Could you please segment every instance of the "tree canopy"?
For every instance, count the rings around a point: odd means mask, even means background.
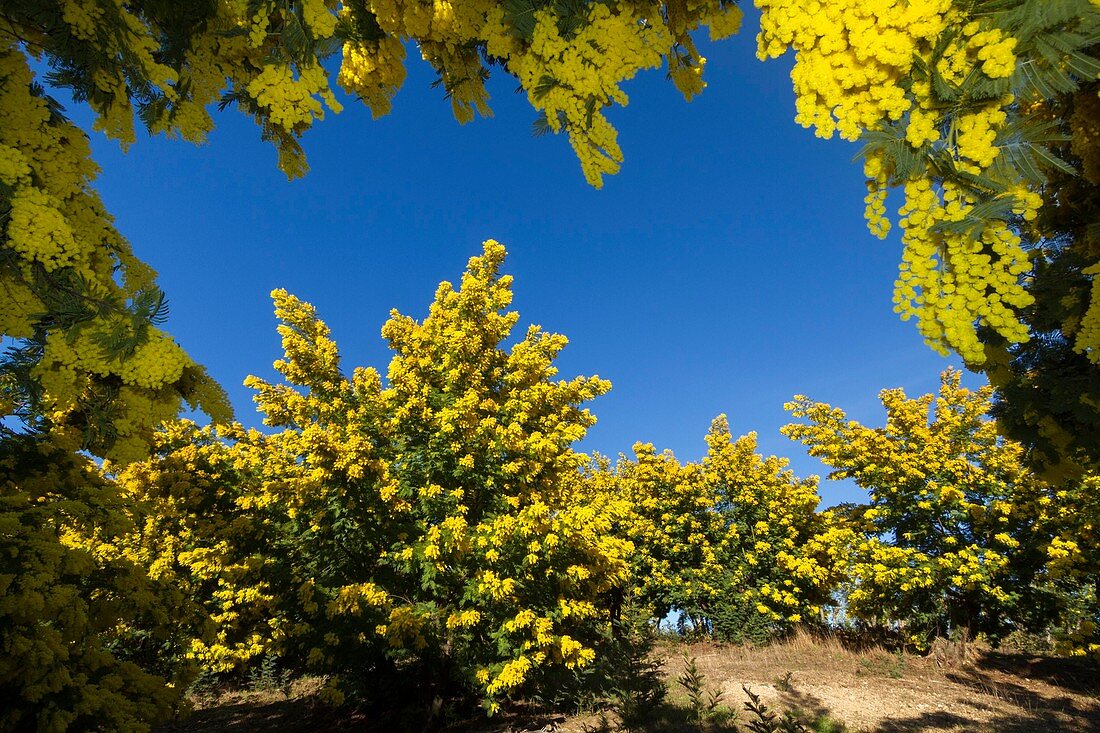
[[[2,267],[3,332],[19,344],[3,361],[4,410],[39,428],[50,424],[78,430],[87,449],[117,458],[139,458],[153,425],[176,412],[182,398],[222,418],[226,402],[200,368],[159,330],[165,305],[151,274],[113,228],[92,187],[96,172],[82,134],[51,95],[65,91],[96,113],[95,128],[128,146],[138,123],[150,131],[201,141],[215,127],[210,108],[235,106],[253,118],[289,176],[303,175],[307,166],[299,138],[314,122],[342,108],[333,87],[360,98],[376,116],[388,113],[405,76],[406,45],[413,42],[435,71],[459,122],[491,113],[485,83],[492,70],[515,77],[536,112],[536,130],[565,133],[592,185],[619,169],[623,155],[605,111],[628,101],[621,85],[639,72],[661,66],[687,99],[703,91],[705,62],[694,39],[704,27],[713,41],[738,31],[742,10],[729,0],[694,2],[393,1],[259,0],[164,2],[32,1],[4,2],[0,67]],[[1072,405],[1025,363],[1086,389],[1094,383],[1100,308],[1082,179],[1090,179],[1090,111],[1100,62],[1094,56],[1100,13],[1089,0],[836,0],[808,5],[791,0],[760,0],[759,57],[795,52],[796,121],[821,135],[860,141],[868,180],[867,219],[873,234],[887,233],[886,193],[899,188],[904,251],[894,300],[902,318],[916,317],[919,330],[935,350],[957,352],[972,368],[989,370],[1001,390],[1006,428],[1035,447],[1037,460],[1080,473],[1080,462],[1095,460],[1096,400],[1091,391]],[[29,58],[50,67],[38,80]],[[1030,400],[1029,384],[1053,399]]]

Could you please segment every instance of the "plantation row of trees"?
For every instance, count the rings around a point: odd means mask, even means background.
[[[1097,651],[1096,478],[1049,486],[1024,466],[1021,446],[999,437],[987,416],[991,391],[961,389],[958,372],[945,372],[939,395],[910,399],[896,389],[883,392],[886,427],[864,428],[830,406],[796,397],[787,434],[870,492],[869,504],[818,512],[817,479],[797,479],[780,458],[759,455],[754,434],[734,439],[724,416],[712,423],[702,461],[685,463],[644,443],[615,463],[574,448],[595,419],[583,405],[611,387],[597,376],[558,380],[554,361],[567,339],[530,326],[517,339],[503,246],[491,241],[470,262],[458,288],[443,282],[423,322],[394,312],[382,331],[394,354],[384,378],[375,368],[342,369],[337,346],[311,306],[280,290],[273,293],[285,357],[275,363],[283,382],[249,379],[269,432],[175,420],[159,431],[151,458],[99,469],[56,435],[8,437],[1,445],[6,479],[1,521],[0,694],[5,701],[0,730],[140,729],[169,716],[196,675],[236,677],[267,663],[328,677],[327,697],[369,699],[405,680],[442,699],[479,699],[490,713],[510,697],[566,697],[584,679],[597,685],[619,643],[672,613],[682,613],[695,631],[726,640],[765,640],[801,623],[816,623],[842,591],[848,615],[860,624],[902,632],[908,644],[922,646],[936,634],[1062,629],[1065,652]]]
[[[460,122],[488,112],[489,70],[513,77],[529,97],[539,129],[565,134],[593,186],[624,160],[606,112],[627,102],[622,83],[659,65],[689,100],[705,86],[696,38],[704,27],[715,41],[738,31],[741,10],[729,0],[574,2],[551,0],[6,0],[0,4],[0,381],[0,699],[0,729],[140,728],[168,714],[198,670],[224,675],[267,656],[331,675],[332,696],[401,670],[437,669],[436,684],[480,697],[489,709],[510,696],[548,689],[598,665],[609,638],[674,609],[717,636],[763,636],[811,619],[842,588],[848,613],[869,623],[902,624],[915,638],[962,627],[993,634],[1060,621],[1071,649],[1094,649],[1095,582],[1100,420],[1100,249],[1096,235],[1100,11],[1091,0],[760,0],[759,57],[795,52],[797,122],[863,144],[871,232],[886,235],[886,193],[899,189],[903,248],[895,304],[931,344],[990,375],[998,424],[1025,447],[1001,440],[984,420],[991,393],[966,394],[949,376],[929,422],[920,402],[887,392],[888,426],[868,432],[827,406],[796,399],[790,436],[871,491],[871,505],[817,513],[815,484],[792,477],[779,459],[756,456],[752,436],[734,440],[720,418],[711,429],[704,461],[685,464],[644,444],[615,464],[572,449],[593,419],[582,405],[609,388],[598,378],[554,383],[552,361],[565,339],[534,330],[510,350],[501,346],[515,322],[496,244],[474,261],[460,290],[442,289],[427,321],[394,317],[383,333],[397,353],[388,373],[340,371],[335,345],[308,306],[277,292],[285,385],[252,380],[272,436],[234,426],[224,392],[164,331],[165,298],[98,198],[88,140],[52,94],[90,106],[97,130],[129,145],[137,127],[198,142],[213,131],[212,105],[237,107],[254,120],[290,177],[306,173],[299,137],[328,111],[339,112],[336,87],[384,115],[404,79],[406,46],[414,44],[435,70]],[[205,410],[215,427],[173,422],[184,405]]]

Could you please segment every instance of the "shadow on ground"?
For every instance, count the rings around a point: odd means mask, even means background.
[[[991,696],[1014,707],[1016,711],[999,710],[978,698],[958,698],[955,704],[983,711],[983,721],[979,723],[972,718],[955,712],[931,711],[892,717],[879,724],[869,733],[916,733],[936,731],[951,731],[955,733],[1039,733],[1052,732],[1081,733],[1100,730],[1100,708],[1080,706],[1073,698],[1062,696],[1046,696],[1017,684],[1008,682],[991,674],[989,670],[996,669],[1021,674],[1020,670],[1003,667],[1005,655],[992,655],[994,664],[984,659],[974,668],[945,673],[945,678],[969,688],[984,697]],[[827,730],[839,733],[850,730],[834,719],[830,708],[823,700],[809,692],[801,691],[796,685],[778,694],[783,707],[798,711],[800,718],[816,730]],[[1057,670],[1059,677],[1051,677],[1052,683],[1069,686],[1065,680],[1066,670]],[[1095,675],[1094,671],[1082,668],[1083,674],[1077,679],[1080,684],[1087,684],[1088,675]],[[1082,694],[1089,694],[1095,687],[1083,686],[1075,689]]]
[[[963,733],[1035,733],[1054,732],[1081,733],[1098,730],[1096,718],[1090,721],[1061,715],[1048,711],[996,715],[979,724],[955,713],[936,711],[887,721],[875,729],[875,733],[916,733],[924,731],[948,730]]]
[[[424,711],[409,711],[404,715],[396,713],[379,716],[350,706],[332,707],[312,697],[262,703],[245,702],[195,711],[186,718],[157,729],[156,733],[326,733],[488,733],[550,732],[566,719],[561,715],[535,714],[525,710],[505,711],[488,720],[479,715],[465,720],[452,720],[445,724],[427,720]]]
[[[971,669],[987,674],[997,672],[1027,680],[1038,680],[1074,693],[1095,697],[1100,696],[1100,667],[1084,661],[1065,657],[1058,658],[1017,653],[1006,653],[994,651],[983,651]]]
[[[238,733],[266,731],[276,731],[280,733],[313,733],[317,731],[370,731],[366,719],[347,709],[335,709],[307,698],[262,703],[244,702],[195,711],[184,719],[158,729],[157,733]]]

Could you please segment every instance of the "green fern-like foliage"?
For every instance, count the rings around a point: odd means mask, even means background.
[[[1015,39],[1016,67],[1010,78],[992,79],[976,70],[956,84],[940,75],[936,62],[955,39],[958,29],[950,29],[941,36],[930,63],[917,61],[910,81],[929,82],[935,104],[945,115],[940,139],[917,148],[906,141],[906,119],[864,134],[862,155],[881,155],[886,162],[890,185],[900,185],[918,176],[930,175],[935,181],[962,189],[976,202],[961,220],[938,223],[937,230],[977,237],[990,223],[1006,222],[1020,233],[1032,254],[1033,269],[1022,277],[1035,303],[1017,314],[1030,330],[1030,341],[1014,345],[987,329],[979,334],[987,350],[987,363],[981,367],[997,388],[997,416],[1008,435],[1030,447],[1033,463],[1054,478],[1077,475],[1100,463],[1100,367],[1074,342],[1089,304],[1093,278],[1088,269],[1100,262],[1100,200],[1095,189],[1100,180],[1100,155],[1094,156],[1086,141],[1100,130],[1097,80],[1100,76],[1100,14],[1089,0],[974,0],[969,15]],[[1007,119],[994,140],[1000,151],[992,164],[978,175],[957,164],[950,138],[955,118],[1010,93],[1015,101],[1005,108]],[[1015,189],[1022,184],[1042,195],[1044,202],[1037,221],[1027,223],[1014,213]]]

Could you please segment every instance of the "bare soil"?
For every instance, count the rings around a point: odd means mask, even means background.
[[[953,733],[1041,733],[1047,731],[1100,733],[1100,677],[1096,667],[1048,656],[993,651],[973,646],[940,648],[928,656],[892,653],[879,648],[853,649],[836,640],[797,636],[788,642],[758,648],[707,643],[660,645],[657,649],[673,705],[687,706],[685,690],[676,682],[688,658],[694,658],[708,690],[721,690],[723,705],[740,713],[741,724],[734,723],[722,730],[745,730],[745,685],[773,710],[793,712],[813,730],[855,733],[912,733],[922,731]],[[250,693],[229,693],[197,701],[197,710],[185,720],[162,729],[159,733],[230,733],[258,731],[309,733],[316,731],[399,731],[398,720],[379,721],[349,708],[333,709],[316,700],[319,680],[300,680],[289,686]],[[599,715],[538,715],[516,710],[488,721],[471,720],[450,725],[447,730],[492,733],[528,731],[571,733],[599,730]],[[707,731],[708,726],[671,726],[656,720],[643,731]]]
[[[893,654],[880,648],[852,651],[835,640],[818,640],[800,635],[787,643],[758,648],[696,644],[682,650],[693,657],[711,686],[719,686],[726,701],[740,705],[746,698],[741,685],[745,685],[774,709],[796,711],[807,722],[827,718],[843,725],[847,730],[874,733],[906,733],[918,731],[949,731],[953,733],[1029,733],[1043,731],[1100,732],[1100,676],[1095,668],[1061,658],[1003,653],[971,646],[966,652],[923,656]],[[684,664],[670,648],[665,666],[672,694],[677,694],[675,680]]]

